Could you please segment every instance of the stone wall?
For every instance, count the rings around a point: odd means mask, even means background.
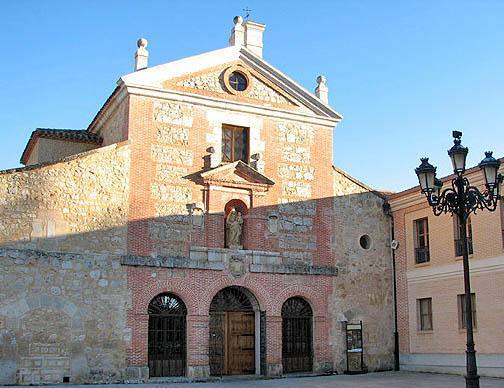
[[[193,192],[191,188],[191,181],[182,178],[194,170],[193,166],[194,152],[190,147],[190,142],[194,142],[195,134],[191,131],[194,118],[194,109],[192,105],[155,101],[153,106],[152,121],[155,130],[153,142],[151,146],[151,155],[152,161],[155,165],[155,173],[151,187],[151,193],[155,208],[154,216],[149,222],[149,231],[156,256],[183,256],[186,252],[186,245],[192,230],[191,220],[188,213],[187,205],[193,203]]]
[[[371,189],[348,174],[344,171],[336,167],[333,167],[333,187],[335,196],[343,196],[351,194],[364,193],[371,191]]]
[[[317,164],[312,158],[312,147],[315,142],[315,128],[310,125],[286,121],[280,121],[276,123],[278,136],[278,143],[280,147],[280,162],[277,167],[277,183],[281,189],[278,208],[279,222],[278,235],[279,247],[292,262],[313,263],[313,253],[317,247],[317,237],[314,227],[317,203],[310,200],[312,196],[312,184],[315,174],[315,169],[324,167]]]
[[[383,199],[379,196],[336,170],[335,175],[335,190],[338,195],[334,197],[333,218],[335,231],[332,242],[334,250],[338,274],[333,283],[334,288],[330,310],[332,321],[331,335],[334,346],[335,370],[342,371],[346,369],[346,348],[344,322],[353,323],[363,322],[364,365],[369,370],[385,370],[393,368],[393,314],[392,269],[390,246],[390,221],[383,211]],[[368,236],[368,246],[361,247],[360,240],[363,235]]]
[[[70,382],[103,382],[116,381],[122,378],[125,365],[125,349],[130,341],[131,334],[125,325],[125,310],[131,301],[126,286],[125,272],[121,267],[118,259],[113,256],[52,253],[33,250],[0,248],[0,384],[21,384],[62,383],[67,376]]]
[[[6,246],[22,249],[38,249],[47,251],[92,253],[124,253],[126,245],[126,231],[127,201],[129,189],[128,179],[129,157],[128,145],[120,144],[94,150],[57,163],[0,172],[0,207],[2,216],[0,220],[0,246]]]
[[[0,172],[0,204],[2,216],[0,226],[0,383],[61,383],[66,376],[73,382],[103,382],[120,380],[125,366],[125,349],[130,338],[125,322],[125,311],[130,299],[126,286],[125,273],[120,265],[120,255],[126,252],[126,224],[128,189],[129,145],[119,144],[84,153],[57,163]]]
[[[103,112],[100,113],[100,120],[103,120],[93,130],[93,132],[99,134],[103,139],[103,145],[105,146],[127,140],[128,136],[129,118],[128,119],[129,105],[129,98],[127,97],[121,99],[121,96],[118,96],[119,102],[109,107]]]

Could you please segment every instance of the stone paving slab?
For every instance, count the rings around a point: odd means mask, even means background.
[[[427,373],[401,372],[383,372],[361,375],[342,375],[311,377],[300,377],[260,380],[226,378],[219,382],[196,383],[158,383],[129,385],[133,388],[153,388],[157,387],[170,388],[266,388],[272,387],[277,388],[379,388],[461,388],[465,387],[465,378],[461,376]],[[480,378],[480,388],[504,388],[504,379],[490,378]],[[81,385],[83,386],[65,384],[64,387],[111,388],[127,387],[127,384],[98,385]],[[61,388],[62,385],[49,387]]]

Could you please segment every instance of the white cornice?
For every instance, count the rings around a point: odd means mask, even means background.
[[[140,86],[146,88],[157,89],[161,89],[164,81],[209,68],[238,60],[242,61],[296,99],[302,104],[319,116],[334,120],[337,122],[343,119],[341,115],[306,89],[277,69],[244,47],[231,46],[226,48],[212,51],[178,60],[138,71],[125,75],[120,78],[119,83],[123,83],[129,86]]]
[[[170,90],[148,86],[127,84],[126,89],[129,94],[188,103],[214,108],[226,110],[272,117],[291,120],[323,126],[333,129],[340,120],[327,117],[323,117],[304,113],[288,111],[272,107],[259,106],[243,102],[237,102],[219,98],[199,95],[194,93]]]
[[[453,277],[461,277],[463,274],[463,263],[461,261],[456,263],[439,266],[432,266],[415,269],[407,271],[407,279],[409,283],[426,282],[424,281],[438,280]],[[470,259],[470,273],[475,274],[504,271],[504,255],[486,259]]]
[[[279,70],[267,62],[263,59],[258,57],[245,48],[241,50],[240,60],[241,59],[272,82],[278,87],[285,91],[293,96],[309,108],[323,115],[327,115],[340,121],[343,117],[342,115],[323,102],[317,97]]]

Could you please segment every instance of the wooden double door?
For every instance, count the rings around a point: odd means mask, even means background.
[[[255,373],[255,317],[254,312],[230,312],[225,311],[211,314],[210,325],[210,362],[211,374],[216,375],[236,375],[251,374]]]

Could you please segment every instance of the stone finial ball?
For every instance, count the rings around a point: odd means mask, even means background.
[[[240,16],[235,16],[233,19],[233,21],[235,25],[237,24],[241,24],[243,22],[243,18]]]
[[[320,83],[325,84],[327,82],[326,77],[322,75],[319,75],[316,80],[317,80],[317,83],[322,84]]]
[[[138,48],[143,47],[147,47],[148,43],[147,39],[143,38],[139,38],[141,39],[138,39],[137,44]]]

